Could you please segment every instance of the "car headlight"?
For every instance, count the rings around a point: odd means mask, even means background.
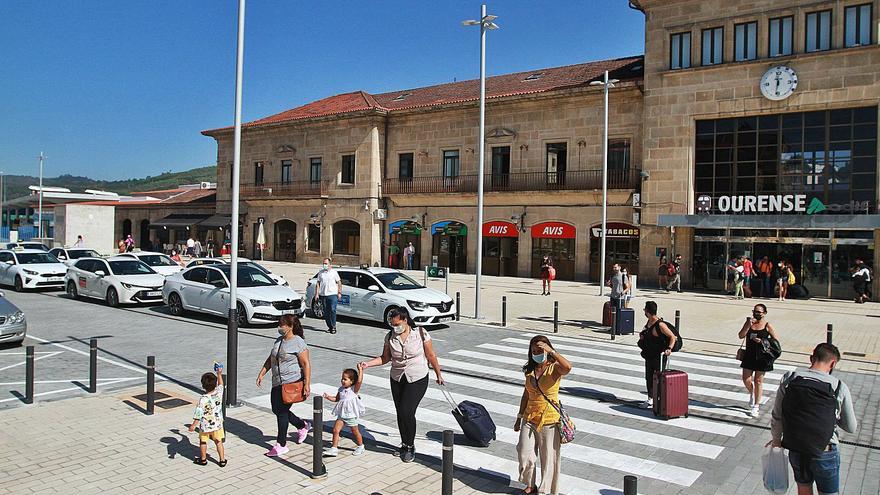
[[[25,317],[22,311],[17,311],[17,312],[9,316],[8,319],[11,323],[16,324],[22,323],[25,321]]]
[[[254,299],[250,299],[250,302],[253,307],[267,306],[271,306],[272,304],[271,302],[267,301],[258,300]]]
[[[38,272],[31,270],[25,269],[21,270],[26,274],[31,275],[37,275],[38,273]]]
[[[286,281],[284,281],[282,285],[282,286],[289,287],[289,283]]]
[[[124,283],[121,283],[122,287],[126,289],[131,289],[134,287],[130,284]]]
[[[415,310],[419,311],[424,310],[428,308],[428,304],[423,302],[418,301],[408,300],[407,303],[413,310]]]

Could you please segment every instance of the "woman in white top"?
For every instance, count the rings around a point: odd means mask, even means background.
[[[400,456],[403,462],[413,462],[415,455],[414,441],[416,433],[416,411],[427,389],[428,383],[429,364],[434,369],[437,384],[443,384],[440,365],[434,351],[430,336],[424,329],[417,327],[405,308],[392,309],[389,315],[393,330],[386,335],[382,354],[368,361],[361,363],[362,370],[391,362],[391,390],[397,415],[397,420],[402,444],[395,456]]]

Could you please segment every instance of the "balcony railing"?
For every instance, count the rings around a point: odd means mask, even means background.
[[[484,192],[490,192],[589,190],[602,189],[602,170],[587,170],[581,171],[518,173],[493,175],[484,175]],[[455,193],[477,193],[478,175],[461,175],[453,177],[422,177],[385,179],[383,183],[383,194],[436,193],[448,192]],[[638,189],[641,178],[639,169],[608,170],[608,189]]]
[[[310,198],[327,196],[329,181],[312,182],[310,181],[293,181],[291,182],[280,182],[256,184],[242,184],[240,190],[241,197],[245,199],[299,198]]]

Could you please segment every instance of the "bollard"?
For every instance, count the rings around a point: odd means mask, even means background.
[[[675,312],[675,326],[679,331],[680,332],[681,331],[680,320],[680,312],[681,311],[677,310]]]
[[[448,296],[449,292],[449,282],[450,274],[449,267],[446,267],[445,274],[445,292]]]
[[[26,346],[26,381],[25,404],[32,404],[34,400],[34,346]]]
[[[151,415],[154,413],[155,392],[155,356],[147,356],[147,387],[146,410],[146,414]]]
[[[93,338],[94,339],[90,339],[90,363],[89,386],[89,393],[96,393],[97,389],[97,354],[98,340]]]
[[[627,475],[624,478],[624,495],[637,495],[637,476]]]
[[[558,301],[554,301],[554,312],[553,321],[554,333],[558,333]]]
[[[614,341],[616,337],[617,319],[617,312],[616,310],[612,310],[611,315],[611,320],[612,318],[610,332],[611,336],[611,340]]]
[[[453,491],[453,455],[454,433],[452,430],[443,430],[442,457],[442,495],[452,495]]]
[[[502,300],[502,326],[506,326],[507,318],[507,297],[503,295]]]
[[[456,321],[460,321],[460,292],[456,292],[456,310],[455,319]]]
[[[313,448],[312,471],[310,475],[312,479],[322,478],[327,476],[326,468],[323,462],[323,399],[322,395],[316,395],[313,400]]]
[[[828,325],[827,323],[826,338],[826,343],[828,344],[832,344],[833,342],[833,325],[829,323]]]

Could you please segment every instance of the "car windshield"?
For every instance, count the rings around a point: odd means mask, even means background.
[[[251,287],[273,286],[278,284],[264,273],[250,266],[239,266],[237,271],[238,275],[237,285],[242,288]],[[221,265],[216,267],[221,270],[228,279],[230,275],[230,265]]]
[[[19,264],[35,264],[58,263],[59,261],[52,255],[48,253],[19,253],[17,256]]]
[[[177,266],[179,265],[168,256],[164,255],[141,255],[137,257],[149,266],[153,267],[160,266]]]
[[[68,250],[67,254],[68,254],[69,259],[77,259],[85,257],[100,257],[100,254],[93,250]]]
[[[118,261],[109,261],[111,272],[116,275],[139,275],[153,274],[157,273],[144,263],[142,261],[134,260],[122,260]]]
[[[46,250],[46,246],[40,243],[24,243],[26,244],[21,244],[20,246],[26,249],[35,249]]]
[[[386,273],[374,274],[385,287],[391,290],[409,290],[422,288],[422,286],[412,279],[402,273],[396,272],[390,272]]]
[[[253,268],[263,273],[268,275],[270,272],[265,268],[258,264],[254,262],[245,262],[240,264],[242,265],[240,266],[245,266]]]

